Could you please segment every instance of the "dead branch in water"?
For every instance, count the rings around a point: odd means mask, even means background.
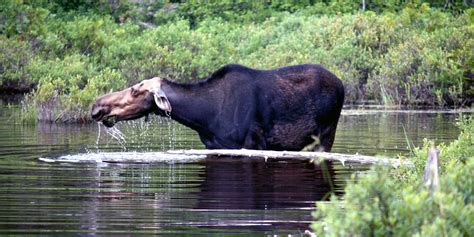
[[[342,163],[350,162],[368,164],[375,164],[390,165],[394,167],[397,167],[401,165],[406,166],[412,166],[411,162],[404,160],[391,158],[360,155],[356,154],[355,155],[321,152],[310,152],[302,151],[298,152],[294,151],[279,151],[257,150],[249,150],[245,149],[237,150],[220,149],[212,150],[198,150],[193,149],[189,150],[171,150],[166,152],[171,154],[192,155],[203,155],[226,156],[249,157],[272,158],[282,158],[305,159],[309,159],[321,161],[324,160],[338,161]]]
[[[242,157],[271,159],[274,158],[295,159],[312,160],[318,162],[326,160],[333,161],[338,161],[343,164],[348,163],[374,164],[389,165],[393,167],[405,166],[409,167],[414,165],[410,161],[398,159],[382,157],[377,157],[354,154],[355,155],[321,152],[314,152],[300,151],[301,152],[290,151],[247,150],[245,149],[237,150],[230,150],[226,149],[214,150],[198,150],[193,149],[189,150],[171,150],[164,152],[107,152],[67,155],[52,159],[48,158],[40,158],[40,160],[47,162],[95,162],[118,163],[149,163],[162,162],[166,163],[181,162],[191,162],[204,159],[208,156]]]

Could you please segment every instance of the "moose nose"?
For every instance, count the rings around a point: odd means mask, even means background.
[[[103,112],[103,110],[101,106],[98,106],[94,105],[92,109],[92,111],[91,115],[92,119],[96,120],[100,118],[102,116]]]

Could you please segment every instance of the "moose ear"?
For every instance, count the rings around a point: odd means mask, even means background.
[[[170,113],[172,109],[169,101],[167,97],[160,87],[155,87],[153,91],[154,97],[155,102],[158,107],[159,108],[164,111],[168,113]]]

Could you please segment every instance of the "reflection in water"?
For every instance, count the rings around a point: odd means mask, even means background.
[[[409,113],[374,113],[376,114],[356,115],[347,115],[341,117],[336,136],[335,144],[332,151],[334,152],[355,154],[355,153],[371,155],[382,154],[389,157],[394,157],[401,153],[406,155],[409,151],[408,143],[415,146],[421,146],[425,137],[438,143],[451,141],[457,137],[459,133],[458,129],[455,125],[456,120],[462,113],[457,114],[429,113],[431,114]]]
[[[242,158],[242,160],[236,162],[236,158],[225,158],[219,157],[206,160],[205,171],[202,175],[203,181],[197,194],[198,198],[196,209],[218,214],[218,218],[209,218],[196,223],[202,226],[219,226],[229,228],[236,228],[244,226],[248,229],[264,231],[279,230],[299,230],[303,232],[308,229],[311,221],[311,215],[303,214],[314,209],[314,200],[326,200],[331,193],[340,193],[342,187],[334,186],[334,171],[330,162],[319,165],[306,161],[285,159],[266,161]]]
[[[332,166],[326,162],[320,166],[313,163],[306,161],[286,159],[264,161],[257,159],[246,159],[236,162],[236,158],[220,158],[208,158],[206,161],[204,181],[199,194],[199,208],[206,209],[260,209],[309,208],[308,203],[314,200],[323,200],[331,191],[331,178],[333,173]]]
[[[10,115],[5,107],[0,112],[0,228],[0,235],[26,235],[47,234],[64,236],[68,235],[115,236],[120,234],[131,236],[140,234],[153,235],[174,234],[179,235],[200,234],[221,236],[227,234],[301,234],[308,228],[315,201],[325,199],[330,192],[341,194],[346,179],[355,172],[368,169],[354,164],[326,163],[317,165],[307,161],[282,159],[274,160],[213,157],[190,163],[119,164],[55,163],[40,162],[38,158],[90,152],[119,152],[124,150],[112,137],[104,134],[97,140],[97,125],[61,125],[53,124],[23,125]],[[416,145],[420,145],[424,136],[441,142],[453,140],[459,132],[452,123],[460,114],[417,114],[377,113],[375,114],[342,116],[333,151],[342,153],[381,154],[391,156],[407,152],[407,140]],[[126,135],[126,150],[143,152],[203,147],[194,131],[163,119],[156,118],[151,123],[135,122],[119,124],[119,129]]]
[[[65,230],[75,232],[122,233],[188,233],[192,231],[206,234],[214,232],[224,233],[232,228],[233,232],[264,233],[297,233],[308,228],[311,218],[309,214],[314,207],[314,201],[324,199],[333,190],[339,193],[342,187],[335,180],[340,178],[334,174],[334,169],[332,163],[326,163],[322,166],[299,160],[254,160],[231,158],[209,158],[198,164],[106,165],[100,167],[82,164],[66,165],[59,167],[42,164],[35,168],[24,171],[13,166],[3,166],[0,172],[1,177],[10,176],[12,182],[0,188],[0,231],[15,230],[33,233],[41,233],[47,230]],[[351,173],[351,169],[345,168],[346,172]],[[24,178],[13,178],[17,175]]]

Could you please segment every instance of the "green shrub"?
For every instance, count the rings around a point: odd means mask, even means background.
[[[345,189],[345,194],[342,200],[334,196],[330,202],[319,202],[314,213],[315,221],[312,226],[317,235],[332,236],[442,236],[468,236],[474,232],[474,228],[472,224],[474,220],[473,190],[474,179],[471,173],[474,168],[474,149],[472,145],[474,141],[474,123],[472,119],[466,119],[460,124],[462,131],[457,140],[448,145],[441,144],[438,148],[440,152],[440,191],[431,193],[429,189],[423,185],[422,179],[428,148],[432,145],[428,141],[423,148],[416,149],[412,158],[415,167],[396,170],[380,167],[376,167],[367,174],[356,180],[351,180]]]
[[[73,86],[77,86],[82,89],[87,84],[87,78],[91,77],[96,72],[96,67],[90,62],[90,58],[79,54],[71,54],[62,59],[58,58],[47,60],[40,57],[35,57],[29,64],[27,69],[30,76],[30,80],[36,83],[40,84],[39,90],[42,90],[41,85],[51,82],[55,85],[54,89],[61,93],[68,93],[69,88]]]
[[[28,109],[37,113],[39,121],[57,121],[68,122],[89,121],[89,113],[90,107],[94,99],[101,94],[120,89],[127,85],[121,73],[116,70],[109,68],[100,70],[91,63],[89,58],[79,54],[70,54],[63,59],[45,60],[36,57],[28,66],[28,71],[31,80],[38,84],[37,88],[31,94],[33,103],[38,109],[34,110]]]
[[[32,56],[31,50],[27,42],[12,38],[7,38],[3,36],[0,36],[0,85],[14,81],[19,83],[21,81],[26,82],[27,76],[26,67],[29,61]]]
[[[448,20],[447,16],[435,11],[423,10],[429,12],[421,18],[426,20],[416,23],[405,19],[402,14],[402,22],[407,21],[415,29],[408,31],[402,31],[404,36],[399,37],[404,40],[397,44],[393,44],[378,62],[369,79],[368,85],[373,97],[379,100],[387,96],[393,99],[397,104],[449,104],[460,105],[464,104],[464,100],[472,94],[471,90],[473,83],[469,81],[469,76],[472,72],[473,58],[473,51],[464,47],[472,47],[473,27],[467,23],[466,15],[461,16],[455,21]],[[425,24],[435,21],[438,25],[433,29]],[[419,32],[418,27],[423,31]]]
[[[108,44],[109,36],[107,35],[111,34],[112,28],[115,28],[115,24],[111,18],[112,17],[100,17],[92,15],[92,16],[87,15],[85,16],[77,16],[74,20],[66,22],[63,29],[63,34],[69,45],[78,50],[82,54],[88,55],[92,53],[100,55],[103,47]]]
[[[223,65],[230,63],[238,63],[257,68],[268,69],[294,64],[307,63],[317,63],[322,64],[342,79],[345,85],[347,103],[371,100],[384,104],[399,105],[458,105],[469,104],[474,94],[473,18],[474,12],[470,9],[452,14],[440,9],[437,1],[430,1],[434,8],[427,4],[399,3],[392,1],[366,1],[366,11],[360,11],[359,3],[345,0],[315,2],[306,0],[261,2],[257,1],[226,1],[204,4],[197,1],[187,1],[176,4],[166,0],[149,2],[130,3],[99,1],[95,2],[83,1],[36,1],[24,3],[20,1],[9,1],[0,3],[2,14],[0,18],[0,63],[1,75],[0,82],[20,80],[29,85],[39,85],[31,97],[39,106],[57,95],[65,109],[72,108],[66,104],[80,98],[81,103],[93,100],[94,93],[80,93],[91,83],[90,78],[99,77],[107,70],[112,70],[120,82],[112,85],[129,85],[147,78],[159,76],[181,81],[194,80],[205,77]],[[140,21],[155,22],[156,28],[144,27]],[[466,9],[458,4],[452,4],[453,10]]]
[[[46,29],[44,22],[49,12],[48,10],[40,7],[31,6],[26,4],[23,4],[22,1],[13,0],[9,1],[0,1],[0,34],[9,37],[20,35],[26,38],[33,37],[40,35],[44,33]]]

